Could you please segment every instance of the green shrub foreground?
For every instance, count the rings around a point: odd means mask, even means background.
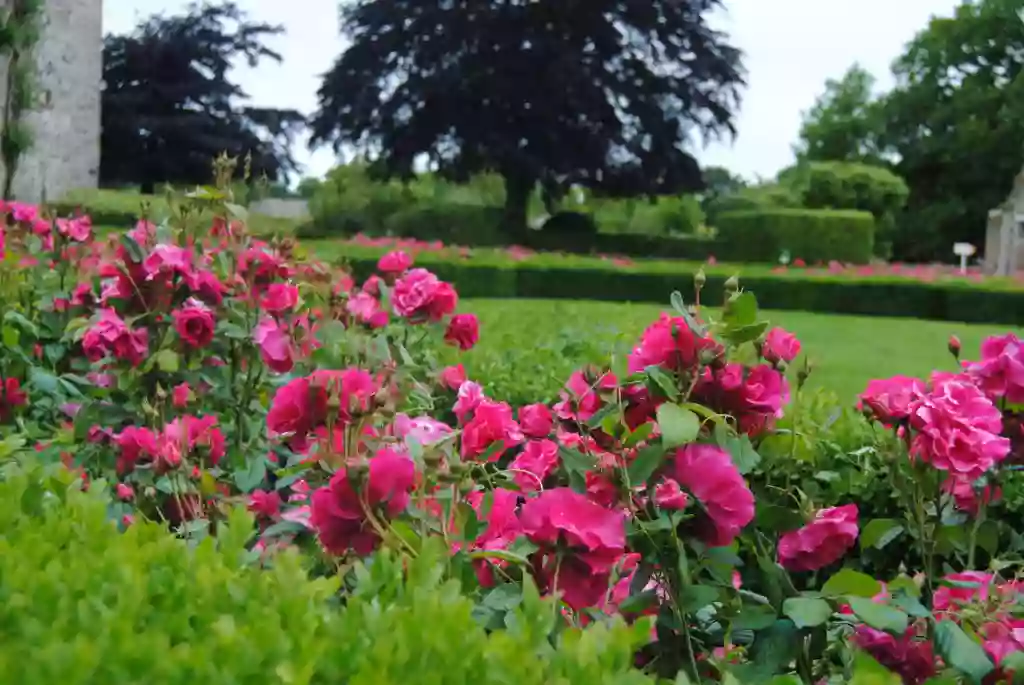
[[[522,596],[504,598],[508,629],[488,634],[474,615],[474,605],[455,581],[443,581],[444,550],[428,550],[406,568],[392,556],[379,554],[354,570],[359,583],[339,606],[337,578],[310,580],[297,552],[276,555],[271,568],[260,568],[246,546],[252,535],[252,517],[237,509],[211,538],[191,547],[158,523],[136,522],[122,534],[111,521],[101,486],[83,493],[69,471],[7,463],[0,486],[0,614],[3,644],[0,650],[0,682],[22,685],[222,684],[391,683],[639,684],[654,682],[632,667],[634,648],[646,638],[647,624],[597,623],[583,629],[566,629],[553,646],[547,638],[556,617],[553,604],[527,585]]]

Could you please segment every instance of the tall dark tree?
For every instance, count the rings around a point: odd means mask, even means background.
[[[506,190],[506,218],[510,227],[524,227],[528,196],[539,182],[549,193],[576,183],[600,193],[619,196],[692,192],[703,188],[699,166],[687,149],[698,134],[707,138],[734,132],[732,121],[743,79],[740,53],[707,24],[706,16],[720,5],[720,0],[354,0],[341,6],[342,29],[351,44],[324,77],[319,93],[319,110],[312,121],[313,141],[352,146],[376,159],[386,176],[409,176],[416,158],[426,154],[432,167],[448,178],[461,181],[482,170],[502,174]]]
[[[267,38],[281,33],[282,27],[252,22],[233,2],[217,4],[192,4],[182,16],[153,16],[127,35],[108,35],[104,41],[100,179],[105,184],[139,183],[146,193],[162,182],[201,183],[209,181],[212,159],[223,152],[240,157],[252,154],[252,171],[280,181],[297,167],[290,150],[295,137],[305,124],[303,116],[295,111],[242,106],[248,95],[228,77],[233,61],[244,58],[252,67],[265,58],[278,61],[282,58],[265,44]]]

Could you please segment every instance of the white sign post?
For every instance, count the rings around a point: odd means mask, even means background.
[[[960,271],[961,275],[966,274],[967,268],[967,259],[976,253],[976,247],[970,243],[955,243],[953,247],[954,254],[960,257]]]

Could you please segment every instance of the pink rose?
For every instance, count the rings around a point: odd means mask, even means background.
[[[972,482],[977,480],[1009,454],[1010,440],[1002,436],[1002,414],[985,394],[967,378],[952,376],[933,377],[931,391],[915,400],[910,404],[910,424],[916,431],[911,446],[911,455],[959,479]]]
[[[681,317],[672,317],[663,313],[660,318],[645,330],[638,345],[629,356],[628,369],[630,373],[637,373],[649,366],[661,366],[674,371],[692,369],[698,365],[701,351],[707,350],[713,355],[720,355],[722,351],[720,346],[708,337],[700,337],[692,331],[686,320]]]
[[[393,426],[395,436],[401,439],[412,438],[419,444],[423,446],[429,446],[443,439],[452,433],[452,428],[444,423],[428,416],[423,416],[412,418],[403,413],[397,413]]]
[[[444,387],[457,392],[462,385],[467,380],[465,370],[462,364],[449,366],[442,369],[439,376],[439,383]]]
[[[310,433],[326,424],[329,394],[334,394],[339,401],[334,427],[343,427],[351,422],[354,413],[367,411],[377,390],[376,382],[369,373],[360,369],[350,368],[342,371],[317,371],[307,377],[294,379],[277,390],[273,398],[267,417],[267,427],[271,434],[288,436],[295,449],[304,444]]]
[[[509,466],[514,480],[523,492],[528,492],[541,490],[544,481],[557,467],[559,463],[559,449],[557,443],[544,439],[542,440],[531,440],[527,442],[524,448],[515,458]]]
[[[980,494],[976,489],[973,482],[950,476],[942,483],[942,491],[952,494],[956,508],[973,516],[977,515],[982,504],[986,505],[1000,499],[1002,494],[1000,488],[987,484],[982,488]]]
[[[464,351],[471,349],[477,342],[479,338],[479,324],[476,316],[472,314],[460,314],[453,317],[450,321],[444,336],[444,341]]]
[[[150,461],[158,452],[157,436],[151,429],[132,426],[125,428],[113,438],[120,450],[116,466],[118,473],[123,474],[131,472],[140,461]]]
[[[280,513],[282,503],[280,495],[274,491],[254,490],[249,496],[249,500],[247,506],[248,510],[259,516],[268,519],[275,519]]]
[[[96,324],[86,332],[82,340],[83,351],[89,360],[95,362],[109,355],[128,362],[133,366],[138,366],[148,354],[148,333],[146,329],[131,330],[113,309],[103,309]]]
[[[1009,402],[1015,404],[1024,403],[1024,342],[1011,333],[1000,337],[993,336],[986,339],[981,346],[981,362],[964,362],[963,365],[967,373],[988,396],[995,399],[1004,398]]]
[[[142,264],[146,280],[152,280],[159,276],[168,276],[177,275],[186,276],[191,273],[192,269],[193,252],[177,245],[163,243],[155,245],[150,253],[144,260]]]
[[[710,526],[705,530],[703,537],[709,546],[724,546],[730,544],[744,527],[754,518],[754,497],[734,464],[730,455],[716,446],[704,444],[691,444],[677,451],[674,466],[674,478],[699,500],[707,514]]]
[[[387,253],[379,259],[377,267],[378,271],[390,275],[398,275],[408,270],[413,265],[413,258],[405,252],[400,250],[396,250]]]
[[[928,680],[937,673],[936,660],[930,641],[917,638],[915,627],[910,627],[904,635],[898,637],[882,631],[871,628],[865,625],[858,625],[851,639],[852,643],[867,653],[887,669],[899,675],[903,683],[910,685],[919,685]]]
[[[372,295],[364,291],[353,295],[346,304],[346,310],[359,321],[373,329],[382,328],[388,324],[389,316],[387,312],[381,309],[379,301]]]
[[[553,424],[553,417],[551,411],[546,405],[538,403],[521,407],[519,410],[519,423],[525,435],[532,438],[546,438],[551,432]]]
[[[134,499],[135,494],[131,486],[125,483],[118,483],[116,487],[116,495],[118,499],[126,502]]]
[[[272,283],[267,288],[262,299],[261,306],[271,314],[278,315],[293,311],[298,304],[299,298],[299,291],[297,286],[287,283]]]
[[[862,408],[870,411],[877,420],[888,426],[893,426],[909,416],[911,403],[926,392],[926,386],[920,379],[902,376],[896,376],[888,379],[877,379],[869,381],[865,391],[861,394],[859,403]]]
[[[831,564],[841,558],[855,543],[859,533],[857,520],[858,516],[858,508],[854,503],[843,506],[819,510],[812,521],[800,529],[788,532],[781,536],[778,547],[779,562],[785,568],[792,571],[811,571],[820,569]]]
[[[172,389],[172,403],[175,408],[183,408],[187,406],[191,395],[191,389],[187,382],[183,382]]]
[[[486,527],[477,537],[470,546],[470,551],[489,550],[505,550],[521,535],[521,526],[516,512],[520,495],[516,492],[501,488],[497,488],[487,493],[476,491],[471,492],[466,499],[478,517],[486,521]],[[500,560],[480,560],[475,563],[477,577],[482,586],[491,588],[495,583],[492,567],[504,568],[508,562]],[[485,518],[481,515],[485,499],[490,500],[490,507]]]
[[[799,355],[801,348],[799,340],[792,334],[779,327],[775,327],[768,331],[762,346],[762,355],[765,360],[772,364],[783,362],[789,363]]]
[[[64,237],[77,242],[86,242],[91,238],[92,230],[91,219],[87,216],[82,216],[69,219],[63,219],[57,218],[56,223],[57,231]]]
[[[310,521],[323,548],[329,553],[340,556],[351,550],[360,555],[366,555],[372,552],[380,542],[378,534],[368,521],[368,514],[363,503],[379,517],[394,518],[404,511],[409,503],[416,476],[415,465],[409,457],[383,449],[369,460],[365,481],[355,486],[347,468],[340,469],[333,475],[328,485],[318,489],[312,495]]]
[[[472,413],[486,398],[480,385],[472,381],[465,381],[459,386],[457,398],[453,410],[460,423],[464,423],[469,420],[469,417]]]
[[[602,604],[611,581],[611,575],[625,552],[625,518],[622,512],[606,509],[568,488],[557,488],[544,491],[524,503],[520,513],[520,523],[524,535],[540,549],[532,556],[535,571],[544,592],[560,591],[566,604],[577,611]]]
[[[936,589],[932,600],[933,610],[936,614],[948,612],[957,612],[967,605],[978,603],[986,603],[995,584],[995,574],[976,571],[966,571],[947,575],[944,580],[951,584],[943,585]]]
[[[683,492],[678,482],[671,478],[667,478],[658,483],[655,488],[654,499],[655,503],[660,509],[669,510],[683,510],[689,505],[689,499],[685,492]]]
[[[496,461],[504,451],[521,442],[524,438],[519,426],[513,418],[511,407],[505,403],[484,399],[473,409],[473,418],[463,427],[461,452],[464,459],[473,459],[480,456],[496,443],[501,443],[503,447],[489,456],[489,461]]]
[[[604,402],[599,393],[603,391],[616,389],[618,381],[613,373],[602,373],[594,379],[595,374],[585,370],[573,372],[566,383],[559,402],[554,405],[554,410],[558,417],[564,420],[572,420],[582,422],[586,422],[600,409]]]
[[[281,327],[273,317],[265,316],[259,322],[253,332],[253,340],[259,347],[262,360],[272,371],[279,373],[288,373],[294,366],[292,339],[288,332]]]
[[[392,307],[397,315],[419,321],[426,320],[437,321],[454,310],[457,300],[457,296],[449,284],[441,282],[435,275],[425,269],[413,269],[397,280],[391,294]]]
[[[198,269],[185,275],[185,282],[192,294],[195,298],[210,305],[219,305],[222,301],[227,288],[214,273],[202,269]]]
[[[215,319],[212,311],[196,299],[189,299],[182,308],[173,311],[172,315],[175,329],[181,339],[187,346],[197,349],[207,346],[213,340],[216,324]]]

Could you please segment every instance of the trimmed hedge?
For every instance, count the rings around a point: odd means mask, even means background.
[[[870,212],[850,210],[762,209],[724,213],[718,217],[718,238],[729,246],[730,260],[745,262],[777,262],[782,251],[788,251],[792,259],[800,258],[808,262],[835,260],[857,264],[869,263],[873,255],[875,222]]]
[[[740,273],[741,286],[755,293],[766,309],[790,310],[857,315],[886,316],[1024,326],[1024,292],[957,283],[928,283],[906,279],[859,278],[823,276],[794,277],[763,274],[745,277]],[[688,302],[694,301],[693,266],[684,267],[678,273],[652,272],[590,267],[551,267],[527,264],[487,265],[430,259],[429,255],[421,255],[419,261],[443,279],[454,283],[462,296],[469,298],[532,298],[665,303],[671,291],[679,290]],[[361,279],[374,272],[377,259],[358,258],[346,260]],[[723,290],[727,275],[707,274],[705,292],[717,298]]]
[[[139,521],[120,533],[99,487],[83,494],[64,468],[33,466],[27,471],[7,461],[0,484],[0,619],[4,643],[0,655],[0,682],[13,685],[138,685],[185,685],[193,683],[248,685],[331,683],[501,684],[600,683],[607,685],[652,685],[651,679],[632,667],[634,650],[647,639],[648,624],[596,623],[584,630],[568,629],[549,639],[557,615],[552,604],[533,593],[502,593],[501,604],[481,605],[465,594],[457,581],[442,581],[449,550],[429,546],[415,561],[380,553],[353,571],[342,599],[338,579],[310,579],[298,554],[280,553],[269,568],[260,568],[246,545],[253,533],[252,519],[240,508],[212,536],[193,546],[171,535],[163,525]],[[513,629],[489,632],[481,619],[506,621]]]

